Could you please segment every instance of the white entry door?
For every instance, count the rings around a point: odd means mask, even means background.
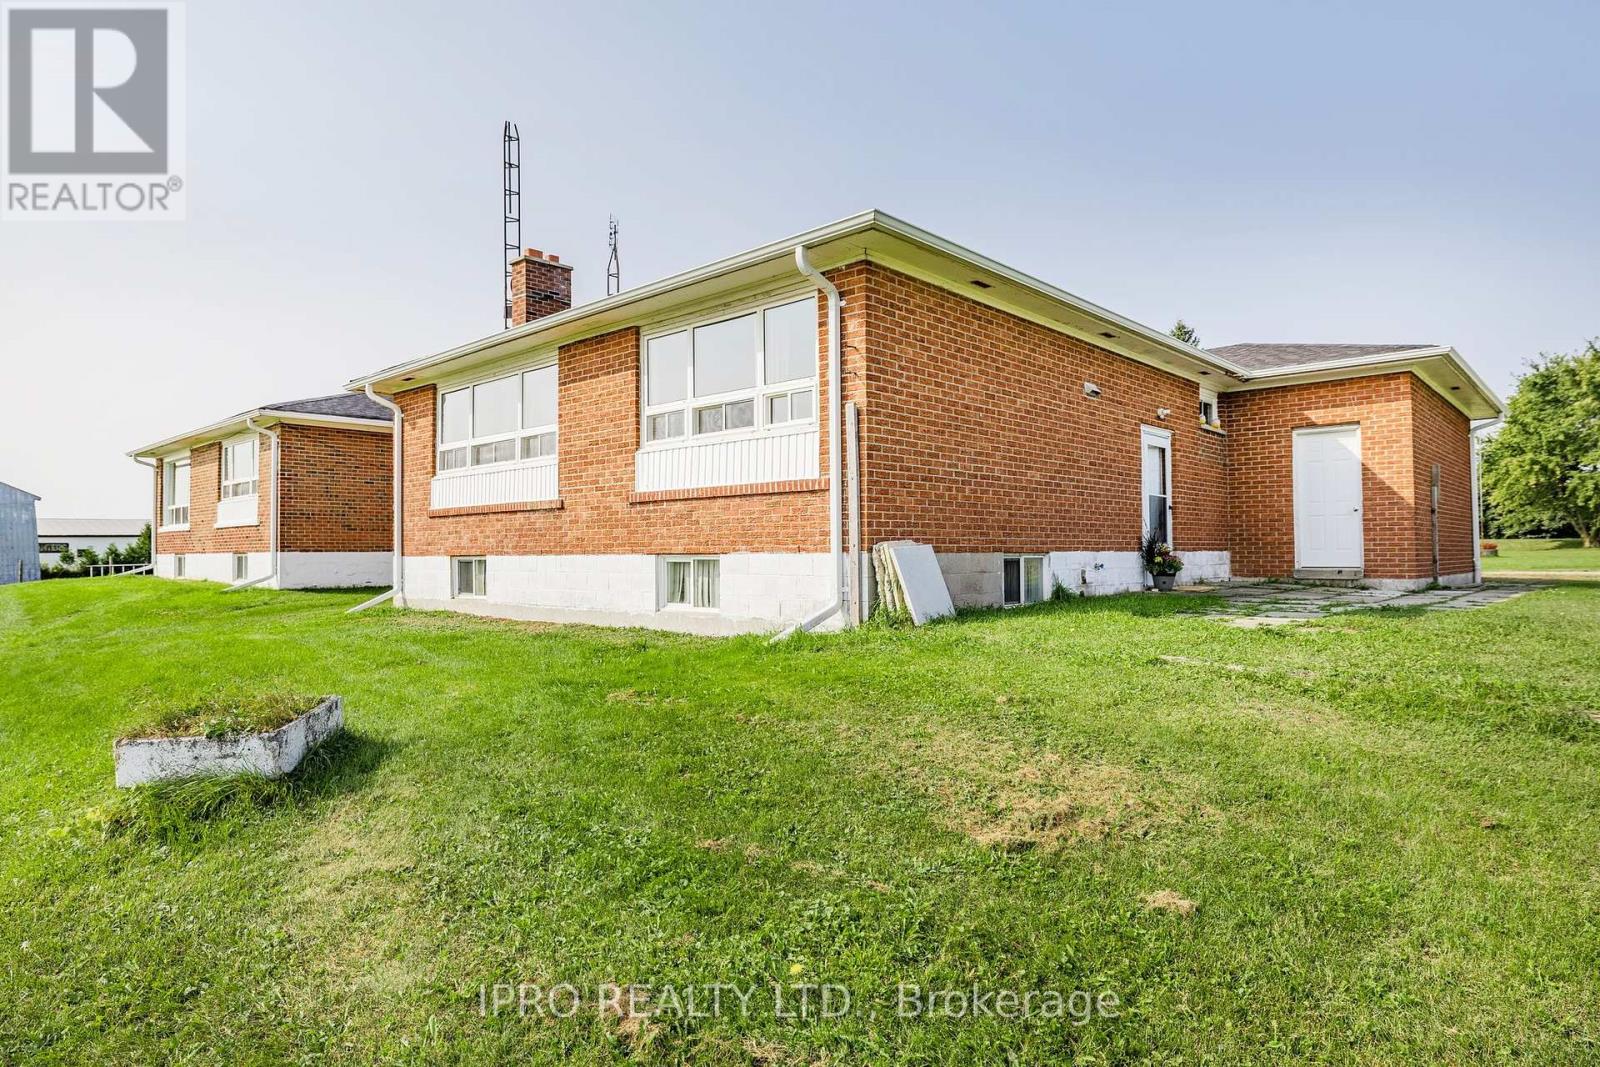
[[[1150,427],[1143,427],[1141,434],[1143,507],[1143,527],[1146,535],[1153,531],[1164,544],[1173,545],[1171,518],[1171,431]]]
[[[1360,569],[1363,564],[1362,468],[1359,426],[1296,430],[1293,436],[1293,482],[1296,556],[1296,568]]]

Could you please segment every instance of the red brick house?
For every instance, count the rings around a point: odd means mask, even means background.
[[[267,405],[149,445],[128,454],[154,469],[153,557],[157,576],[285,588],[380,586],[389,583],[392,572],[392,420],[389,410],[365,397],[345,394]]]
[[[1475,490],[1469,422],[1498,415],[1501,403],[1450,347],[1249,345],[1202,351],[880,212],[869,212],[580,307],[571,307],[570,267],[532,249],[513,265],[513,328],[349,383],[399,406],[403,604],[508,616],[634,624],[717,632],[848,621],[871,611],[870,547],[897,538],[931,543],[958,605],[1029,603],[1061,589],[1087,595],[1142,587],[1136,549],[1143,530],[1162,529],[1188,563],[1182,579],[1336,578],[1402,586],[1476,581]]]

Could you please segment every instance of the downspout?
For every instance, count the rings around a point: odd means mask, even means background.
[[[1481,433],[1497,427],[1503,422],[1503,417],[1497,417],[1482,424],[1469,428],[1469,443],[1473,513],[1473,538],[1474,572],[1473,585],[1482,584],[1481,552],[1482,548],[1481,513],[1482,512],[1480,470]]]
[[[797,631],[808,631],[835,615],[844,615],[848,598],[841,524],[842,506],[841,437],[842,432],[840,295],[836,286],[810,264],[804,245],[797,245],[794,251],[796,268],[825,292],[827,300],[828,388],[829,400],[828,423],[830,553],[832,557],[834,596],[831,604],[802,622],[779,633],[773,640],[782,640]]]
[[[277,577],[279,566],[279,518],[278,495],[280,437],[278,432],[255,424],[254,417],[246,417],[245,426],[258,434],[265,433],[272,439],[269,485],[269,507],[270,511],[269,530],[269,573],[261,577],[234,584],[224,589],[223,592],[245,589],[269,582]]]
[[[403,415],[398,405],[388,398],[378,395],[369,384],[364,385],[364,393],[369,399],[390,411],[393,417],[392,448],[393,470],[392,504],[393,516],[392,549],[393,572],[391,589],[349,609],[346,613],[355,613],[392,599],[397,606],[404,606],[403,581],[403,440],[402,435]]]
[[[160,486],[159,482],[162,472],[162,462],[158,459],[147,460],[134,456],[135,463],[150,467],[153,476],[152,497],[152,508],[149,573],[156,575],[157,543],[157,531],[159,527],[160,497]],[[133,570],[130,574],[141,573]]]

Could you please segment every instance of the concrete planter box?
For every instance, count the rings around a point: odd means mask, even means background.
[[[188,777],[257,774],[274,779],[287,774],[299,765],[308,752],[343,726],[342,698],[328,695],[317,707],[282,726],[268,732],[223,738],[190,737],[118,740],[114,745],[115,779],[117,787],[124,788],[157,781]]]

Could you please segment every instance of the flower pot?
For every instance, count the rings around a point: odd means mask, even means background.
[[[1157,574],[1152,576],[1155,589],[1161,592],[1170,592],[1174,590],[1176,579],[1176,575],[1172,574]]]

